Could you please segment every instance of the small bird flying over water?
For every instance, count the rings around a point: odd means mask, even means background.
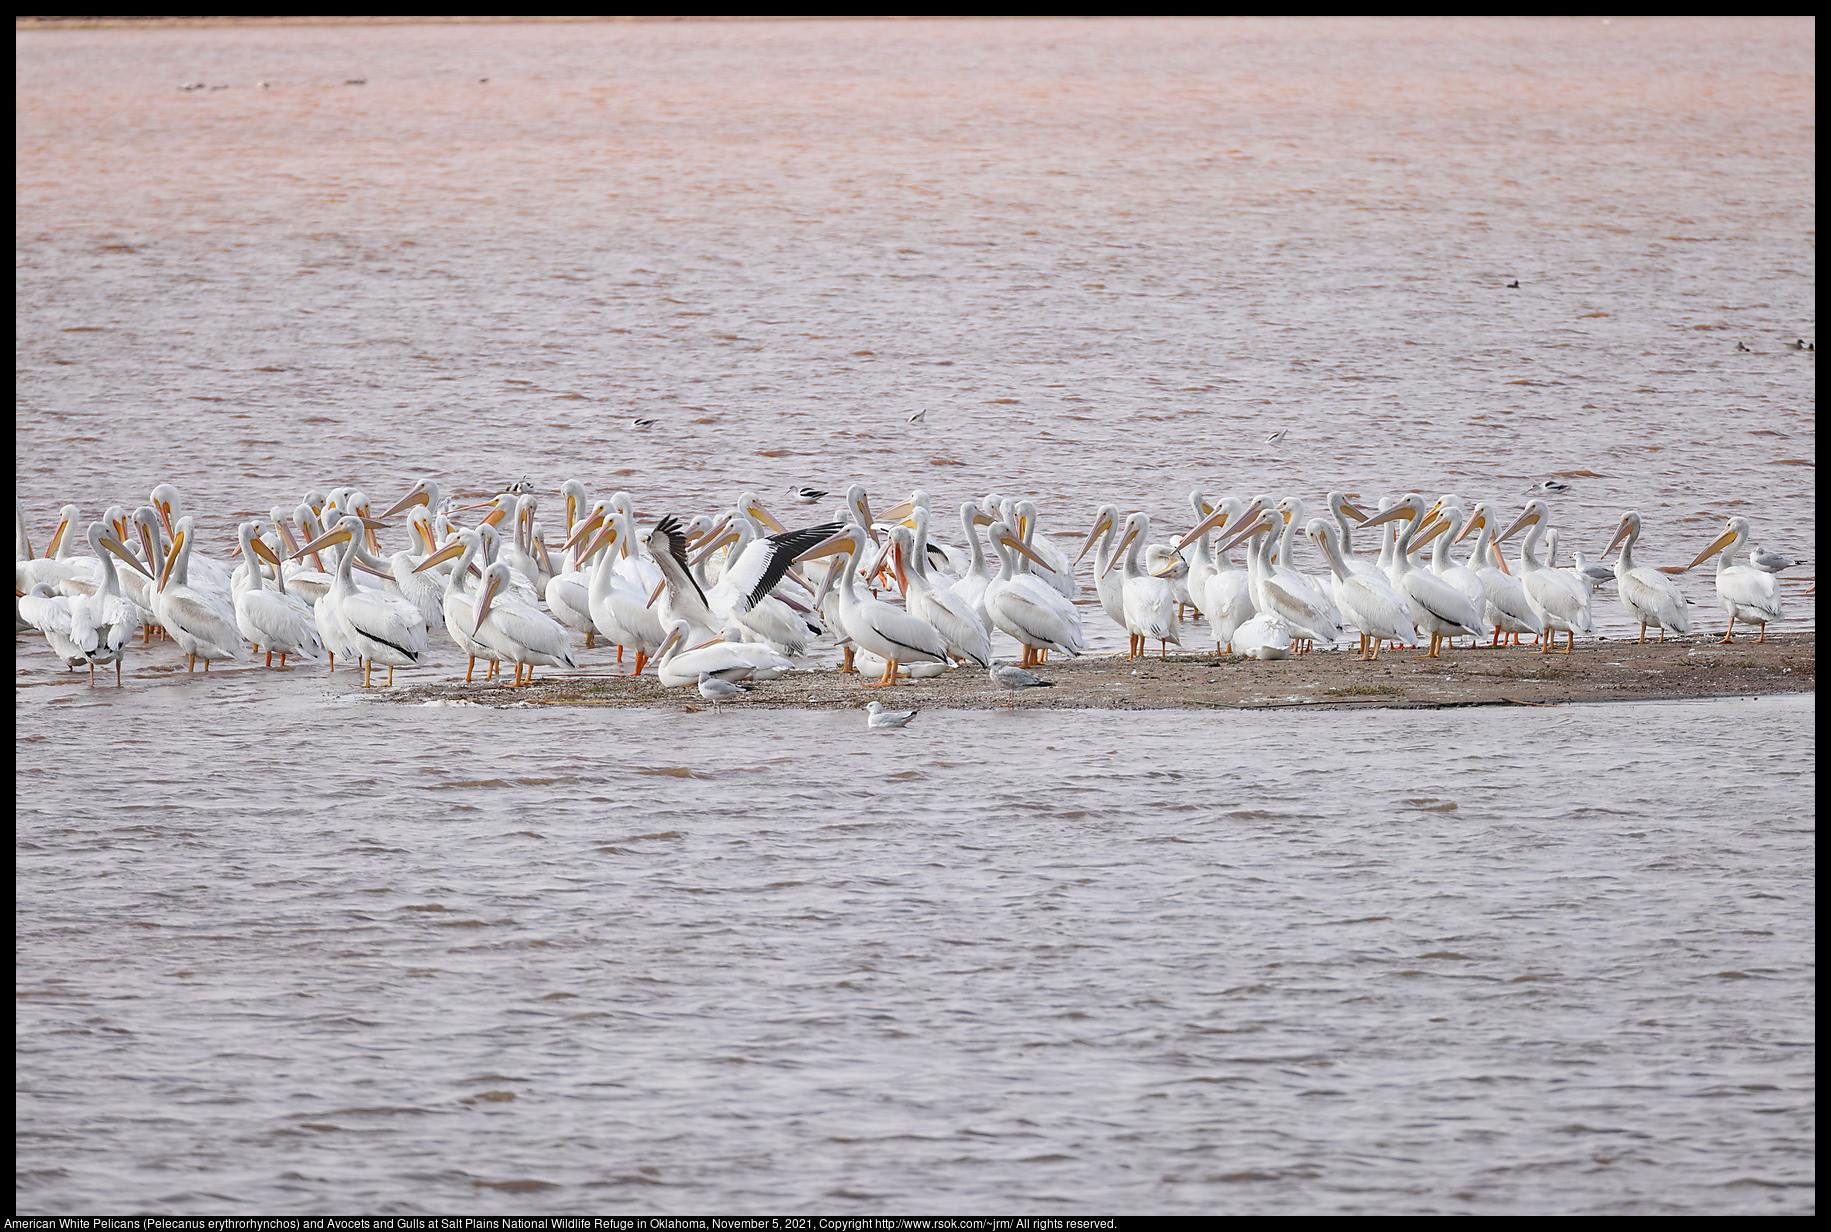
[[[1288,434],[1288,428],[1281,428],[1268,434],[1265,439],[1266,443],[1275,445],[1281,442]]]
[[[923,422],[928,411],[926,408],[909,414],[906,418],[908,423],[918,423]]]

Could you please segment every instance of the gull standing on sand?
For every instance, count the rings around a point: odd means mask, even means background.
[[[1011,705],[1015,707],[1017,692],[1033,688],[1043,688],[1054,687],[1054,682],[1045,680],[1023,668],[1012,665],[1001,659],[994,659],[987,674],[994,686],[1005,689],[1010,693]]]
[[[698,689],[702,697],[713,702],[716,714],[722,702],[732,697],[740,695],[746,691],[743,685],[725,680],[703,671],[699,674]]]

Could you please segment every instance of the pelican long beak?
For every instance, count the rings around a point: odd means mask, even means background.
[[[767,526],[775,533],[785,533],[786,529],[777,519],[768,513],[759,500],[753,498],[746,507],[745,512],[749,514]]]
[[[1695,560],[1685,567],[1688,570],[1695,567],[1734,542],[1738,535],[1736,530],[1727,530],[1722,534],[1697,556]]]
[[[665,577],[661,582],[658,582],[646,600],[645,607],[653,607],[666,587]]]
[[[1342,512],[1356,521],[1364,524],[1369,515],[1344,498],[1340,506]]]
[[[795,563],[800,563],[844,552],[856,554],[860,549],[861,544],[854,529],[848,527],[827,538],[796,557]]]
[[[105,535],[101,538],[102,545],[129,565],[150,579],[153,575],[126,547],[117,536]]]
[[[1209,531],[1222,525],[1225,521],[1224,507],[1215,510],[1179,541],[1175,546],[1175,550],[1180,551]],[[1263,508],[1262,502],[1255,500],[1246,509],[1232,527],[1222,532],[1223,539],[1236,534],[1242,527],[1255,520]]]
[[[451,543],[431,554],[415,568],[414,572],[424,571],[434,567],[447,560],[453,559],[463,552],[465,545],[460,541],[454,539]]]
[[[251,541],[253,553],[275,568],[276,573],[282,569],[282,562],[262,539],[256,537]]]
[[[1411,506],[1404,504],[1398,504],[1385,511],[1374,515],[1361,523],[1361,529],[1369,529],[1402,518],[1411,519],[1414,515],[1414,511]]]
[[[909,517],[917,507],[911,500],[904,500],[886,510],[880,515],[881,519],[887,522],[893,522],[900,519]]]
[[[1002,541],[1020,554],[1038,565],[1048,568],[1048,564],[1013,533],[1008,532],[1000,537]]]
[[[1075,558],[1074,563],[1078,565],[1080,561],[1092,547],[1102,533],[1110,529],[1113,524],[1110,516],[1101,516],[1096,522],[1089,534],[1082,548]]]
[[[583,561],[595,556],[598,552],[615,542],[619,533],[615,521],[608,519],[602,519],[604,524],[601,532],[593,539],[588,547],[579,554],[579,559]]]
[[[727,521],[699,541],[700,545],[696,555],[690,559],[689,566],[699,565],[709,558],[720,548],[738,542],[739,536]]]
[[[1495,543],[1503,542],[1525,527],[1539,523],[1540,518],[1536,510],[1528,509],[1502,534],[1496,536]]]
[[[70,523],[68,519],[61,519],[46,548],[43,558],[48,560],[56,557],[60,544],[70,528]]]
[[[1234,533],[1221,544],[1217,551],[1225,553],[1247,539],[1260,532],[1275,529],[1277,524],[1267,515],[1251,525],[1241,529],[1236,526]]]
[[[1105,567],[1101,572],[1102,577],[1109,573],[1122,558],[1127,547],[1136,539],[1138,532],[1137,525],[1133,524],[1108,559]]]
[[[354,533],[339,523],[338,527],[328,532],[303,547],[295,554],[295,559],[320,550],[329,545],[354,539]]]
[[[474,638],[484,621],[493,603],[494,598],[500,587],[500,576],[498,572],[488,577],[478,604],[476,622],[471,635]]]
[[[185,532],[179,531],[174,537],[172,548],[158,577],[157,590],[161,592],[166,588],[178,558],[180,549],[186,540]]]
[[[419,484],[410,492],[384,513],[383,517],[390,517],[395,516],[416,505],[430,506],[430,495],[423,484]]]
[[[1618,527],[1616,534],[1600,555],[1604,557],[1627,538],[1632,529],[1631,524],[1624,520]]]
[[[1459,544],[1479,527],[1485,525],[1486,521],[1485,514],[1476,514],[1464,527],[1453,542]]]
[[[1424,533],[1413,537],[1411,548],[1414,553],[1425,545],[1449,529],[1450,523],[1446,520],[1438,520],[1430,525]]]

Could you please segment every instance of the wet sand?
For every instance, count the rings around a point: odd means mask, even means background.
[[[1360,662],[1352,653],[1320,652],[1287,660],[1263,662],[1219,655],[1173,655],[1131,661],[1121,657],[1090,657],[1047,665],[1036,672],[1054,686],[1025,690],[1015,704],[1031,709],[1159,709],[1323,707],[1434,708],[1489,705],[1554,705],[1584,702],[1666,700],[1813,692],[1815,687],[1815,633],[1774,634],[1758,644],[1751,636],[1725,646],[1703,637],[1657,643],[1604,642],[1579,645],[1572,654],[1541,655],[1535,649],[1452,649],[1433,661],[1418,651],[1384,651],[1376,662]],[[794,672],[722,704],[727,708],[846,708],[881,699],[888,708],[985,709],[1009,705],[1010,698],[975,667],[883,690],[829,668]],[[453,680],[400,688],[391,701],[468,701],[482,704],[653,705],[695,710],[712,708],[692,689],[663,689],[651,674],[638,679],[612,673],[626,668],[593,669],[570,675],[543,675],[531,686],[519,689]]]

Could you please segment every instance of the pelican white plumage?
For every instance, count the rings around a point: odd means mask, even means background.
[[[1728,616],[1728,627],[1719,644],[1733,643],[1734,624],[1738,619],[1762,626],[1757,642],[1764,641],[1767,624],[1783,619],[1776,578],[1773,573],[1735,563],[1735,557],[1752,532],[1748,518],[1733,516],[1726,519],[1724,532],[1686,568],[1694,568],[1712,555],[1720,553],[1716,573],[1716,586],[1719,602]]]
[[[481,658],[492,664],[488,674],[494,674],[497,666],[507,657],[494,648],[478,642],[472,635],[476,625],[477,593],[469,589],[467,584],[472,567],[482,556],[482,537],[476,530],[465,530],[456,535],[452,542],[430,555],[417,566],[416,572],[430,571],[446,561],[456,558],[457,563],[446,575],[441,597],[443,618],[449,637],[468,657],[466,683],[471,683],[476,660]]]
[[[978,526],[990,524],[991,520],[973,502],[963,502],[959,510],[964,538],[968,546],[969,562],[949,589],[967,601],[979,621],[989,634],[993,627],[984,603],[984,592],[993,575],[979,539]]]
[[[908,526],[896,526],[889,532],[895,573],[902,586],[907,610],[933,627],[939,634],[950,656],[957,662],[971,661],[982,667],[988,666],[992,656],[989,631],[979,620],[970,603],[950,589],[937,588],[927,576],[925,554],[916,549],[914,532]]]
[[[1246,519],[1249,524],[1235,533],[1221,548],[1222,553],[1243,542],[1249,543],[1247,562],[1250,589],[1258,615],[1278,617],[1288,626],[1289,636],[1311,642],[1335,642],[1342,632],[1331,616],[1332,605],[1314,591],[1274,571],[1270,560],[1274,530],[1282,530],[1282,525],[1274,516],[1260,516],[1261,502],[1256,499],[1248,508]],[[1240,649],[1240,629],[1236,629],[1233,641],[1236,652]]]
[[[1225,497],[1215,506],[1200,505],[1197,512],[1203,515],[1203,523],[1180,542],[1179,551],[1193,544],[1191,597],[1208,622],[1210,635],[1218,651],[1231,646],[1237,628],[1256,614],[1250,590],[1250,577],[1247,570],[1235,564],[1226,553],[1212,551],[1209,537],[1215,527],[1238,524],[1245,511],[1243,503],[1235,497]],[[1192,579],[1206,564],[1206,579],[1198,584]]]
[[[1431,538],[1430,571],[1460,591],[1468,599],[1479,626],[1488,624],[1482,617],[1486,601],[1485,586],[1478,572],[1471,566],[1457,562],[1450,556],[1450,548],[1459,537],[1467,520],[1461,506],[1439,502],[1436,512],[1448,527]]]
[[[1482,627],[1479,613],[1470,596],[1448,581],[1427,570],[1412,565],[1410,553],[1449,529],[1448,521],[1438,521],[1418,537],[1427,517],[1424,497],[1411,492],[1387,510],[1367,520],[1365,528],[1404,518],[1409,519],[1398,532],[1398,543],[1390,573],[1395,589],[1406,597],[1416,626],[1430,635],[1430,649],[1423,657],[1439,657],[1443,640],[1465,634],[1478,639]]]
[[[757,538],[749,517],[733,517],[724,530],[710,537],[700,555],[730,543],[736,548],[718,582],[703,593],[712,618],[721,625],[734,620],[752,635],[791,657],[804,653],[809,643],[824,630],[816,622],[812,623],[773,592],[789,571],[799,553],[821,542],[840,528],[836,522]],[[746,511],[740,502],[740,515]]]
[[[1085,652],[1086,644],[1077,613],[1048,586],[1033,578],[1026,585],[1014,569],[1018,557],[1029,558],[1029,549],[1006,522],[997,521],[988,528],[988,540],[1000,559],[1000,569],[985,590],[985,602],[994,626],[1016,639],[1024,648],[1020,668],[1037,666],[1044,651],[1055,649],[1075,657]]]
[[[1568,636],[1564,653],[1572,653],[1576,633],[1593,634],[1588,587],[1579,585],[1573,575],[1546,567],[1536,556],[1539,542],[1549,522],[1549,508],[1542,499],[1533,498],[1509,529],[1496,537],[1496,542],[1502,542],[1524,528],[1529,528],[1521,544],[1519,576],[1529,604],[1544,626],[1545,634],[1540,653],[1549,653],[1558,630],[1563,629]]]
[[[1124,602],[1125,575],[1109,568],[1115,559],[1115,548],[1121,533],[1121,519],[1117,505],[1106,503],[1099,506],[1094,524],[1075,560],[1076,565],[1091,549],[1095,549],[1094,570],[1096,594],[1102,608],[1115,625],[1126,629]]]
[[[865,682],[879,687],[896,685],[896,668],[899,662],[947,662],[947,646],[933,626],[911,613],[874,599],[857,596],[854,569],[846,567],[839,570],[839,625],[859,648],[871,651],[887,660],[883,677],[875,682]],[[797,560],[808,560],[843,555],[849,562],[861,554],[865,541],[863,529],[852,523],[821,542],[798,553]]]
[[[173,543],[153,600],[158,621],[187,654],[187,671],[192,671],[198,657],[204,658],[206,674],[214,660],[241,661],[244,657],[242,643],[233,608],[212,591],[191,585],[188,577],[195,534],[192,517],[181,516],[173,528]]]
[[[318,539],[300,549],[302,555],[340,542],[349,546],[340,558],[333,585],[324,602],[330,618],[337,624],[346,646],[364,665],[363,687],[370,687],[373,666],[378,662],[388,665],[390,687],[395,666],[418,666],[429,644],[427,625],[418,608],[411,601],[379,589],[358,587],[352,575],[360,555],[360,539],[367,524],[356,514],[346,513],[337,524]],[[324,637],[324,621],[320,619],[320,637]]]
[[[1494,543],[1494,527],[1491,509],[1484,503],[1476,503],[1458,539],[1479,531],[1470,559],[1483,586],[1484,600],[1481,610],[1482,620],[1493,628],[1490,646],[1498,646],[1503,636],[1511,637],[1514,645],[1523,634],[1542,635],[1544,627],[1542,621],[1528,601],[1524,588],[1518,579],[1506,570],[1504,561]]]
[[[499,560],[484,568],[472,638],[501,651],[516,666],[515,679],[508,687],[519,687],[533,682],[533,668],[539,664],[576,671],[577,665],[570,652],[568,630],[550,615],[518,600],[511,589],[508,563]],[[521,674],[524,668],[528,669],[525,682]]]
[[[1691,631],[1685,600],[1675,584],[1655,567],[1635,564],[1632,554],[1642,529],[1642,520],[1638,512],[1629,510],[1622,514],[1614,537],[1602,555],[1620,545],[1614,572],[1620,601],[1640,627],[1639,642],[1644,643],[1649,624],[1659,626],[1662,643],[1668,628],[1677,634],[1689,635]]]
[[[1080,585],[1073,564],[1061,549],[1048,539],[1038,537],[1038,506],[1028,499],[1016,501],[1013,507],[1017,520],[1012,526],[1024,543],[1028,553],[1027,575],[1037,577],[1058,592],[1071,603],[1079,595]]]
[[[1235,632],[1232,645],[1236,654],[1265,661],[1287,659],[1292,655],[1293,630],[1287,621],[1274,613],[1260,612],[1240,625]]]
[[[280,653],[282,668],[288,655],[305,659],[318,659],[324,651],[310,604],[284,590],[284,570],[281,560],[257,535],[258,523],[244,521],[239,528],[241,552],[248,567],[248,584],[235,598],[236,623],[243,637],[266,655],[266,666],[271,667],[273,654]],[[266,590],[262,559],[273,565],[278,590]]]
[[[696,684],[704,674],[731,682],[752,678],[757,672],[757,664],[737,646],[718,637],[698,646],[687,645],[693,629],[686,619],[675,619],[668,626],[656,656],[651,663],[658,682],[665,688],[687,687]]]
[[[1381,641],[1410,644],[1416,640],[1416,630],[1408,599],[1393,588],[1384,576],[1352,570],[1335,539],[1339,531],[1331,522],[1317,517],[1308,523],[1307,532],[1322,551],[1336,578],[1336,598],[1346,620],[1358,630],[1361,638],[1360,657],[1365,660],[1377,659]]]
[[[1127,516],[1124,533],[1114,555],[1123,557],[1123,610],[1130,643],[1128,658],[1136,659],[1144,653],[1147,641],[1153,639],[1160,641],[1160,658],[1167,658],[1167,645],[1172,641],[1181,646],[1181,629],[1176,616],[1174,591],[1169,579],[1147,573],[1140,562],[1149,534],[1149,517],[1139,511]],[[1111,571],[1115,562],[1110,558],[1106,567]]]

